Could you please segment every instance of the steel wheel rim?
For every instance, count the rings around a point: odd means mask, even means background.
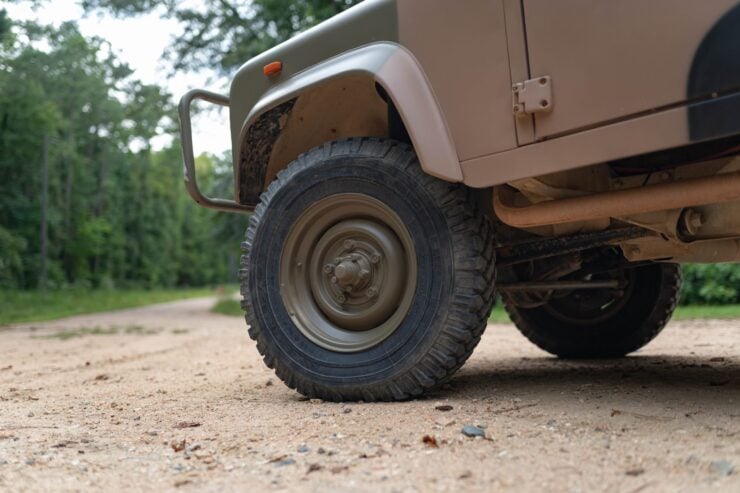
[[[625,287],[620,290],[611,290],[605,289],[595,290],[591,293],[574,291],[563,298],[553,300],[544,306],[547,312],[560,321],[579,326],[590,326],[608,321],[623,309],[629,301],[634,290],[635,282],[635,277],[634,269],[621,269],[616,271],[612,271],[603,275],[607,280],[616,279],[626,283]],[[591,307],[587,315],[580,315],[575,308],[573,301],[567,298],[594,294],[601,295],[604,302],[600,307]],[[593,300],[589,300],[590,304],[594,304]]]
[[[281,254],[279,279],[282,300],[293,322],[301,333],[317,345],[336,352],[354,352],[369,349],[389,337],[402,323],[410,308],[416,286],[417,272],[416,257],[411,237],[398,215],[379,200],[363,194],[336,194],[314,203],[301,214],[289,231]]]

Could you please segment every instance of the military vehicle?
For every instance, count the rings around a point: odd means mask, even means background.
[[[180,114],[187,190],[200,205],[224,211],[251,213],[241,261],[241,291],[250,333],[266,362],[288,386],[310,397],[332,400],[394,400],[414,397],[447,381],[465,363],[482,336],[497,292],[520,332],[545,351],[565,358],[612,358],[636,351],[655,337],[667,323],[679,300],[682,262],[732,262],[740,260],[740,8],[737,0],[462,0],[368,0],[246,62],[234,76],[228,96],[202,90],[191,91],[181,99]],[[196,98],[229,107],[235,187],[233,200],[203,196],[196,182],[189,107]]]

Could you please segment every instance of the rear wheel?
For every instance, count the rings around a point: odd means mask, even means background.
[[[681,285],[681,270],[678,264],[658,263],[641,267],[620,269],[605,274],[601,280],[612,279],[619,280],[624,286],[618,290],[608,289],[580,290],[553,297],[539,306],[531,308],[518,307],[515,298],[503,296],[505,308],[520,331],[532,342],[545,351],[564,358],[599,358],[620,357],[639,349],[656,337],[669,321],[678,303]]]
[[[249,331],[265,361],[287,385],[308,396],[331,400],[390,400],[414,397],[446,380],[464,363],[481,337],[493,302],[494,248],[490,223],[477,209],[466,188],[425,175],[409,145],[382,139],[352,139],[323,145],[298,158],[268,187],[250,221],[242,259],[241,280]]]

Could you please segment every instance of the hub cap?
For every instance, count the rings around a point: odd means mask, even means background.
[[[322,200],[308,208],[298,219],[288,234],[281,258],[280,278],[282,298],[295,324],[304,335],[317,344],[328,349],[341,352],[359,351],[376,345],[395,331],[403,320],[411,304],[416,284],[416,261],[412,241],[406,229],[396,214],[381,202],[371,197],[359,194],[340,194]]]

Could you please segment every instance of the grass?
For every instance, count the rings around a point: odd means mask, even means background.
[[[68,316],[134,307],[163,302],[215,295],[214,288],[194,288],[192,289],[163,289],[145,290],[141,289],[105,290],[72,289],[46,292],[7,290],[0,291],[0,326],[14,323],[50,320]]]
[[[243,311],[238,300],[229,298],[224,298],[217,301],[215,305],[211,308],[211,312],[229,316],[241,316],[245,315]]]
[[[675,320],[708,319],[740,319],[740,305],[695,305],[691,306],[680,306],[676,311],[673,318]]]
[[[125,334],[146,335],[155,334],[160,331],[156,329],[149,329],[136,325],[130,325],[123,327],[116,326],[106,327],[95,326],[91,328],[87,327],[57,331],[51,334],[42,336],[32,336],[33,338],[44,339],[54,339],[65,340],[93,335],[94,336],[113,335],[121,333]]]
[[[496,304],[494,308],[489,317],[489,322],[496,323],[511,323],[510,319],[503,306],[500,300],[497,300]]]
[[[740,319],[740,305],[733,305],[715,306],[710,305],[706,306],[678,306],[672,320],[713,319]],[[212,312],[231,316],[243,316],[243,311],[238,300],[232,299],[220,299],[211,309]],[[494,308],[488,320],[493,323],[511,323],[510,319],[503,306],[499,300]]]
[[[678,306],[671,320],[719,319],[740,319],[740,305],[693,305],[691,306]],[[488,320],[493,323],[510,323],[510,320],[500,301],[498,301]]]

